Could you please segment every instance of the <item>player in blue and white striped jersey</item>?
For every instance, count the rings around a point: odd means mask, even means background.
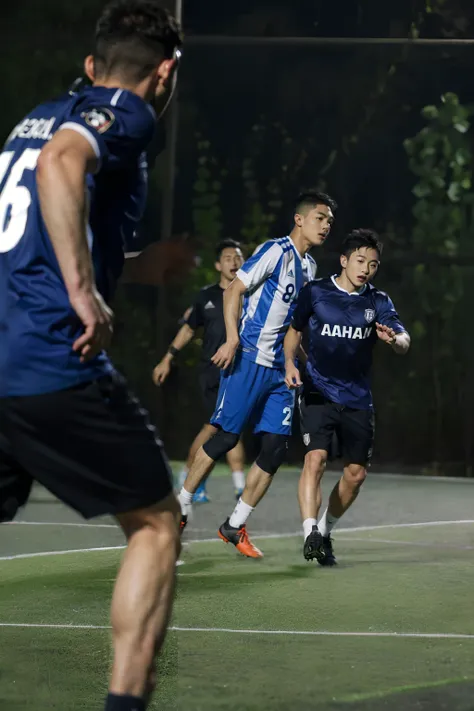
[[[247,518],[264,495],[286,454],[294,407],[294,395],[285,384],[283,340],[290,323],[299,291],[307,281],[313,280],[317,269],[314,260],[307,254],[311,248],[323,244],[329,234],[334,218],[335,202],[323,193],[312,191],[301,195],[296,205],[293,229],[289,236],[264,243],[242,267],[224,295],[224,315],[226,326],[226,342],[211,360],[223,370],[217,404],[211,423],[219,429],[218,433],[199,450],[179,496],[182,510],[182,531],[186,525],[194,492],[209,473],[218,459],[235,446],[246,423],[252,423],[255,432],[262,435],[261,452],[249,472],[245,489],[233,513],[219,529],[219,536],[226,542],[232,542],[240,552],[249,557],[261,557],[262,553],[250,542],[246,529]]]

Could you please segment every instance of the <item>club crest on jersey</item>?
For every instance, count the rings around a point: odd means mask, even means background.
[[[364,314],[366,322],[370,323],[374,320],[375,316],[375,310],[373,309],[366,309]]]
[[[81,115],[85,122],[99,133],[101,134],[107,131],[111,127],[115,120],[114,114],[108,108],[101,108],[99,109],[91,109],[90,111],[84,112]]]

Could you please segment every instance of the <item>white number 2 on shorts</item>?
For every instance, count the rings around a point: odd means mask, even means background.
[[[283,425],[287,426],[291,425],[292,412],[292,408],[288,407],[283,408],[283,412],[285,416],[282,422]]]

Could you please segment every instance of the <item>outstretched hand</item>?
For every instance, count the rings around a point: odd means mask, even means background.
[[[391,328],[380,323],[376,323],[376,330],[378,338],[389,345],[393,345],[396,341],[396,332]]]

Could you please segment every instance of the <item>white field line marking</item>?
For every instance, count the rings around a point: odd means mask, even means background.
[[[388,524],[336,529],[336,533],[347,533],[400,528],[425,527],[465,524],[474,524],[474,520],[454,520],[450,521],[439,521],[393,524]],[[118,550],[125,548],[125,546],[102,547],[40,552],[13,555],[0,557],[0,561],[41,557],[79,553]],[[260,534],[251,537],[255,540],[266,539],[281,539],[300,536],[302,535],[301,531],[296,532]],[[216,537],[207,539],[195,539],[185,542],[185,545],[200,543],[220,543],[221,541]],[[371,539],[363,539],[369,543]],[[55,525],[60,526],[64,524],[59,523]],[[36,523],[41,526],[41,521]],[[81,525],[88,526],[88,524],[78,524]]]
[[[366,632],[327,631],[307,630],[272,630],[250,629],[183,627],[172,626],[168,630],[176,632],[213,633],[243,634],[250,635],[272,635],[295,636],[324,636],[347,637],[402,638],[427,639],[449,639],[474,640],[474,634],[440,633]],[[110,630],[111,626],[101,625],[50,624],[16,623],[0,623],[0,628],[30,628],[76,630]]]

